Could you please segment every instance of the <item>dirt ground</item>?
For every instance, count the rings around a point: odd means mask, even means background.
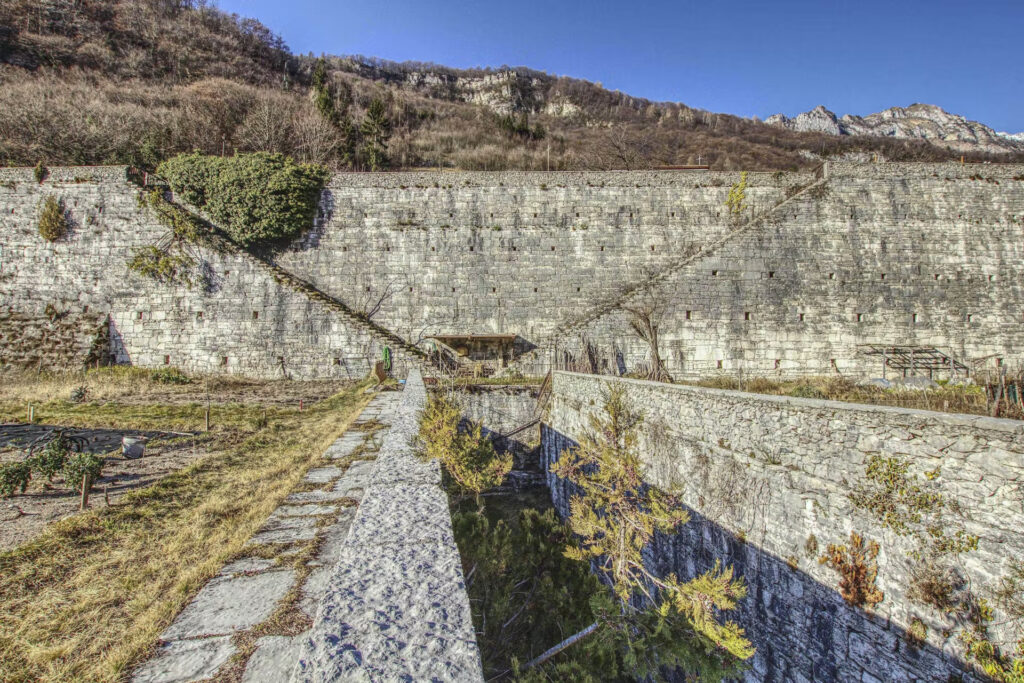
[[[123,458],[119,449],[106,454],[102,477],[93,485],[89,501],[90,507],[114,506],[124,494],[132,490],[150,485],[167,474],[182,468],[206,454],[205,446],[198,444],[194,449],[190,439],[159,439],[149,442],[144,457],[133,460]],[[11,549],[37,536],[48,523],[77,514],[80,510],[80,495],[66,486],[59,474],[51,484],[34,479],[25,493],[0,501],[0,551]],[[0,453],[0,461],[7,462],[25,457],[19,449],[6,449]]]

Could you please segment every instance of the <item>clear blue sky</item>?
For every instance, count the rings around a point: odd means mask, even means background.
[[[1024,0],[758,0],[662,0],[623,2],[604,0],[440,0],[217,0],[220,9],[257,18],[281,35],[295,53],[363,54],[398,61],[429,61],[454,67],[513,65],[601,82],[605,87],[658,101],[676,101],[711,111],[763,117],[779,111],[791,116],[822,103],[837,113],[863,114],[924,101],[1008,132],[1024,132]]]

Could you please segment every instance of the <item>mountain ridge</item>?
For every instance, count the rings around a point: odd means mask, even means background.
[[[923,140],[946,146],[956,151],[982,151],[995,153],[1024,151],[1024,132],[1015,134],[999,132],[984,124],[947,111],[936,105],[915,102],[907,107],[893,107],[865,116],[846,114],[840,117],[822,105],[791,118],[779,113],[765,118],[764,123],[797,132],[817,132],[838,136],[865,136]]]
[[[914,161],[945,161],[964,155],[969,162],[1024,161],[1024,146],[1010,136],[958,152],[937,136],[905,137],[836,134],[831,128],[802,130],[671,102],[656,102],[603,88],[600,84],[522,67],[457,69],[421,62],[398,63],[376,58],[303,55],[292,53],[282,39],[260,21],[222,12],[203,0],[72,0],[8,0],[0,4],[0,165],[125,163],[149,168],[177,153],[197,150],[210,154],[262,151],[278,152],[340,170],[443,168],[470,170],[608,170],[703,164],[718,170],[807,170],[827,159]],[[371,163],[359,130],[376,100],[388,123],[386,164]],[[313,72],[322,65],[330,115],[313,99]]]

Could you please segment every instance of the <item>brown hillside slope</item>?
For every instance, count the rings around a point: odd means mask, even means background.
[[[299,159],[359,170],[369,165],[360,126],[373,99],[382,101],[390,126],[388,168],[434,167],[474,170],[534,169],[615,169],[706,163],[717,169],[808,169],[824,159],[853,154],[895,160],[945,161],[960,154],[923,141],[846,137],[791,131],[734,116],[706,112],[675,103],[657,103],[606,90],[597,84],[526,69],[457,70],[431,64],[395,63],[360,57],[328,57],[327,80],[336,120],[327,120],[309,97],[314,57],[291,54],[281,39],[257,21],[229,15],[196,0],[8,0],[0,4],[0,162],[12,165],[122,163],[150,166],[180,151],[281,151]],[[1020,161],[1024,156],[974,154],[969,161]]]

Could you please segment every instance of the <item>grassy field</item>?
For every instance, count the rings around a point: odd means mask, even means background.
[[[213,418],[205,457],[149,487],[127,494],[117,505],[95,509],[49,525],[40,537],[0,556],[0,681],[125,681],[132,666],[151,652],[161,631],[225,562],[238,554],[245,542],[368,402],[365,383],[349,385],[331,397],[305,406],[264,406],[265,401],[217,403],[211,398]],[[192,430],[202,428],[206,404],[145,401],[177,390],[187,397],[190,385],[169,388],[141,372],[101,371],[76,377],[27,378],[0,388],[0,420],[23,419],[25,401],[37,403],[37,421],[73,426]],[[70,403],[64,392],[84,380],[90,383],[90,403]]]

